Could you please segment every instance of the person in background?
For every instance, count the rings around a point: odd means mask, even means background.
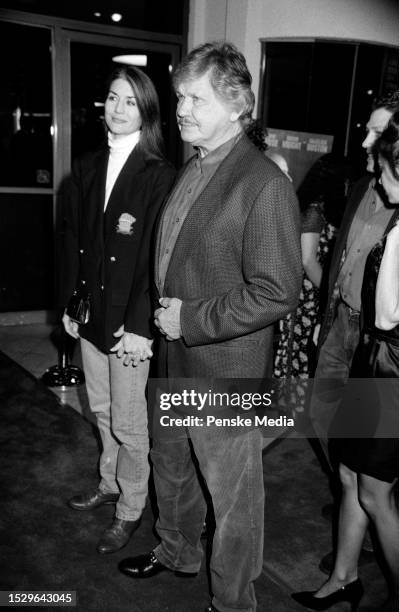
[[[105,123],[108,131],[108,142],[98,150],[79,159],[74,163],[70,193],[66,210],[61,285],[61,302],[65,307],[75,288],[83,288],[90,294],[91,308],[89,323],[80,326],[64,313],[63,322],[67,334],[80,339],[83,364],[90,407],[96,418],[102,444],[99,468],[101,478],[97,488],[72,497],[68,504],[75,510],[88,511],[109,503],[117,504],[112,525],[105,530],[97,546],[98,553],[111,553],[123,547],[138,526],[146,502],[149,471],[146,387],[152,343],[150,287],[150,244],[155,218],[175,176],[174,169],[164,160],[158,99],[153,83],[142,71],[133,67],[117,66],[111,75],[104,110]]]
[[[245,128],[245,132],[247,136],[260,151],[265,153],[267,157],[273,161],[278,166],[291,182],[292,181],[286,159],[280,154],[269,148],[266,140],[267,136],[267,129],[262,127],[259,119],[252,119]]]
[[[273,161],[278,166],[291,182],[292,182],[292,178],[289,172],[289,169],[288,164],[286,158],[279,153],[270,149],[268,149],[266,153],[267,157]]]
[[[375,169],[373,145],[384,129],[393,113],[399,109],[399,89],[373,101],[372,111],[366,127],[367,133],[362,145],[367,154],[367,175],[355,183],[349,197],[332,255],[326,289],[327,298],[320,330],[317,349],[317,364],[309,407],[311,422],[320,443],[321,449],[329,465],[331,486],[338,502],[341,490],[340,483],[336,481],[336,468],[330,460],[328,449],[328,432],[342,398],[342,394],[348,377],[354,353],[359,340],[360,326],[361,286],[366,258],[371,248],[382,235],[392,213],[380,197],[376,188]],[[331,571],[334,561],[334,552],[328,552],[321,561],[320,567],[326,574]],[[371,545],[361,551],[360,564],[368,563],[372,558]]]
[[[322,321],[318,342],[318,356],[314,387],[310,405],[310,413],[313,425],[327,458],[328,454],[327,442],[329,425],[341,400],[340,392],[348,376],[354,352],[359,339],[360,292],[365,260],[371,247],[382,234],[391,215],[391,210],[384,205],[375,188],[373,145],[386,126],[391,116],[399,107],[399,89],[374,101],[372,110],[367,126],[367,135],[362,145],[367,154],[367,175],[355,183],[351,192],[334,248],[329,269],[326,309]],[[329,380],[334,381],[333,387],[329,390],[324,382]],[[321,381],[319,387],[317,379]]]
[[[356,423],[355,434],[369,437],[357,437],[353,439],[332,439],[332,449],[338,462],[343,492],[339,513],[338,544],[334,567],[329,579],[316,591],[296,593],[292,598],[310,609],[325,610],[339,602],[346,601],[352,603],[352,610],[356,610],[363,592],[357,569],[362,544],[369,521],[373,524],[388,568],[391,588],[389,597],[379,610],[395,612],[399,609],[399,515],[394,496],[394,487],[399,475],[399,388],[397,380],[399,376],[399,110],[392,117],[375,146],[382,172],[380,181],[390,206],[391,217],[383,234],[370,250],[365,263],[361,294],[362,328],[358,345],[353,358],[350,376],[356,379],[366,379],[356,387],[356,393],[345,396],[340,410],[344,419],[352,412],[352,422]],[[396,435],[392,439],[386,435]]]
[[[345,208],[347,193],[352,174],[350,165],[347,159],[329,153],[319,158],[311,168],[305,177],[297,192],[301,213],[301,248],[304,273],[299,303],[295,312],[280,321],[280,339],[276,350],[274,376],[283,380],[292,377],[306,379],[313,374],[314,365],[312,361],[315,351],[312,347],[313,334],[319,318],[322,278],[326,271],[338,228]],[[291,399],[297,411],[303,411],[306,397],[306,386],[296,385],[294,395]],[[289,384],[286,390],[291,390]],[[285,398],[285,404],[289,398]]]
[[[256,147],[260,152],[265,153],[268,149],[268,145],[266,141],[267,133],[266,129],[262,125],[259,119],[250,119],[244,127],[244,130],[246,135]]]

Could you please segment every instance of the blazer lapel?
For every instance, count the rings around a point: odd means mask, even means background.
[[[334,247],[333,254],[330,266],[329,283],[330,287],[334,286],[336,281],[336,277],[342,264],[343,258],[348,236],[353,220],[361,202],[370,186],[371,180],[366,180],[356,186],[356,191],[352,195],[351,201],[348,204],[344,213],[337,239]]]
[[[105,194],[106,175],[108,160],[108,150],[103,150],[99,156],[94,157],[94,163],[92,172],[87,174],[84,178],[85,184],[85,203],[84,212],[89,232],[92,237],[92,244],[97,251],[102,251],[103,243],[103,222],[104,214],[103,210]]]
[[[179,266],[179,262],[185,261],[193,249],[196,243],[220,208],[221,205],[229,186],[232,182],[232,170],[252,145],[245,135],[243,136],[233,148],[232,150],[221,163],[215,173],[197,199],[193,204],[183,224],[174,248],[170,261],[165,281],[165,287],[169,276],[174,274],[174,268]]]
[[[104,233],[105,241],[107,241],[115,229],[120,215],[128,210],[129,188],[133,180],[136,180],[138,175],[142,172],[145,167],[145,160],[143,154],[136,146],[127,159],[119,174],[111,192],[108,202],[104,217]]]

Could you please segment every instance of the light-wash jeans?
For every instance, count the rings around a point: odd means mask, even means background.
[[[216,525],[212,546],[210,568],[213,597],[212,604],[221,612],[254,612],[257,608],[253,581],[261,574],[263,559],[264,512],[264,492],[262,458],[262,436],[258,429],[236,435],[228,433],[229,428],[190,427],[191,444],[188,438],[174,440],[154,439],[151,454],[159,513],[156,529],[162,541],[155,551],[156,557],[170,569],[194,573],[199,570],[203,553],[200,538],[206,511],[206,504],[194,461],[198,461],[199,468],[211,495]]]
[[[81,345],[83,364],[90,407],[96,417],[103,448],[100,458],[99,469],[101,478],[99,490],[109,493],[121,493],[116,506],[116,517],[125,520],[136,520],[142,515],[148,491],[148,480],[150,471],[148,458],[149,446],[147,407],[145,392],[149,369],[149,360],[142,362],[136,367],[123,365],[123,359],[119,359],[115,354],[105,354],[88,341],[82,338]]]

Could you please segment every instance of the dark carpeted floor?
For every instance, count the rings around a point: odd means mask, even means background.
[[[100,534],[112,519],[113,506],[107,506],[90,513],[80,513],[69,509],[65,501],[75,493],[97,485],[98,480],[96,468],[98,456],[96,435],[91,425],[71,408],[60,404],[54,394],[4,355],[0,354],[0,445],[1,451],[2,509],[0,518],[3,528],[0,549],[1,576],[0,583],[1,590],[77,590],[78,611],[112,611],[146,612],[162,610],[174,612],[202,609],[209,600],[205,570],[196,580],[181,580],[172,574],[162,575],[151,581],[136,583],[121,575],[116,568],[118,560],[129,554],[141,553],[150,549],[156,541],[152,531],[153,517],[150,507],[146,511],[141,527],[127,548],[115,555],[101,556],[94,551]],[[199,601],[196,605],[175,602]]]
[[[0,353],[0,395],[1,501],[0,590],[75,590],[77,594],[77,610],[84,612],[201,612],[209,601],[206,567],[195,579],[181,579],[167,572],[147,581],[133,581],[120,574],[116,568],[118,561],[125,556],[149,551],[157,541],[153,531],[153,515],[150,505],[146,509],[141,527],[125,549],[114,555],[100,556],[95,550],[99,536],[112,518],[113,508],[109,505],[91,513],[73,511],[64,503],[71,495],[96,485],[98,452],[96,434],[91,425],[71,408],[60,404],[55,395],[16,364]],[[316,568],[320,557],[330,549],[331,536],[329,524],[320,516],[320,506],[330,500],[326,479],[306,440],[289,439],[268,450],[264,457],[266,497],[264,570],[256,585],[260,611],[287,612],[301,609],[289,597],[293,590],[318,586],[325,578]],[[378,566],[373,565],[361,572],[367,583],[368,595],[364,603],[380,602],[384,598],[385,584]],[[344,606],[337,606],[334,610],[345,610]]]

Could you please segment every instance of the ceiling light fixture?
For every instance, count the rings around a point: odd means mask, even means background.
[[[147,66],[147,55],[137,55],[129,54],[127,55],[120,55],[112,57],[112,60],[115,62],[125,64],[137,66]]]
[[[115,22],[120,22],[122,19],[122,14],[118,13],[113,13],[111,16],[111,20]]]

